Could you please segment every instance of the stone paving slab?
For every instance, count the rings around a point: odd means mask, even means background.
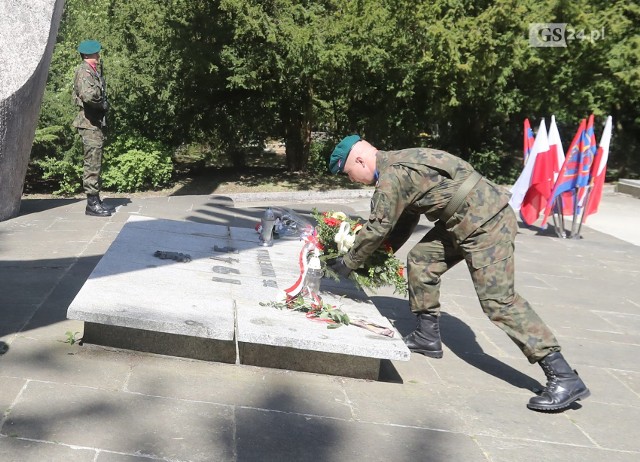
[[[534,413],[525,407],[530,395],[515,391],[511,393],[505,392],[500,392],[500,401],[499,406],[487,407],[487,391],[479,391],[475,393],[471,393],[463,387],[450,387],[444,394],[446,401],[443,405],[446,411],[457,414],[465,424],[458,431],[470,434],[497,437],[508,437],[526,440],[545,440],[561,444],[597,447],[590,434],[585,434],[582,427],[574,422],[573,417],[581,412],[561,414],[558,419],[558,414],[550,413]],[[572,409],[582,411],[580,403],[572,405]],[[482,415],[477,413],[481,410]]]
[[[131,366],[126,356],[112,356],[96,355],[86,349],[78,353],[78,348],[63,342],[65,330],[61,330],[57,340],[42,341],[21,337],[13,341],[7,354],[2,357],[2,365],[1,374],[8,377],[28,377],[33,381],[68,383],[89,387],[111,389],[120,389],[125,383]]]
[[[510,462],[524,460],[588,462],[632,462],[640,459],[637,412],[640,407],[640,372],[636,371],[637,359],[638,247],[595,231],[591,225],[604,220],[616,237],[620,231],[637,234],[638,199],[604,194],[600,213],[590,218],[583,239],[575,242],[551,238],[521,227],[517,240],[516,288],[530,301],[559,338],[568,361],[584,378],[593,396],[560,414],[538,414],[525,409],[532,391],[520,385],[524,376],[542,384],[542,370],[529,364],[512,342],[486,319],[479,306],[464,265],[459,265],[443,277],[443,324],[444,358],[435,360],[414,354],[409,361],[382,361],[380,382],[250,366],[192,360],[88,345],[66,345],[64,332],[81,321],[66,320],[66,309],[84,282],[134,210],[136,214],[245,227],[248,241],[269,197],[262,197],[251,210],[215,207],[210,197],[106,199],[123,204],[116,215],[104,220],[85,216],[83,201],[60,206],[57,201],[23,200],[25,214],[0,224],[0,268],[41,266],[43,271],[58,274],[39,285],[36,272],[12,278],[10,286],[0,280],[0,324],[5,328],[0,345],[0,460],[24,462],[69,460],[111,462],[214,460],[235,462],[279,460],[389,460]],[[403,335],[415,326],[406,299],[383,289],[369,298]],[[70,242],[70,232],[51,223],[73,216],[82,242]],[[367,216],[369,200],[347,204],[343,211]],[[430,228],[422,222],[398,257],[404,258],[408,249]],[[325,279],[322,290],[345,293],[339,284]],[[33,314],[26,326],[4,321]],[[9,423],[14,413],[22,434],[15,433]],[[571,279],[572,292],[563,291],[565,278]],[[107,425],[116,429],[113,437],[104,433]],[[318,209],[338,208],[337,204],[324,204]],[[176,434],[176,426],[194,434]],[[30,234],[32,228],[51,231]],[[586,288],[589,298],[577,293]],[[44,246],[33,239],[46,239]]]
[[[363,422],[330,421],[321,418],[296,414],[270,413],[241,409],[237,412],[238,432],[237,460],[241,461],[282,462],[280,461],[314,462],[318,461],[341,462],[349,460],[366,461],[411,461],[434,462],[451,461],[486,462],[486,458],[476,443],[466,435],[460,433],[436,431],[422,428],[398,426],[386,426]],[[291,436],[295,434],[296,444],[290,445]]]
[[[0,459],[4,462],[27,462],[60,461],[72,460],[75,462],[95,462],[96,451],[91,449],[84,449],[66,446],[48,442],[31,441],[12,437],[0,436]]]
[[[353,415],[343,389],[343,379],[335,376],[312,374],[241,365],[213,364],[186,359],[182,360],[167,357],[157,356],[140,363],[133,365],[127,385],[127,392],[184,400],[203,401],[218,404],[263,409],[268,402],[268,408],[276,412],[295,413],[310,415],[320,415],[336,419],[349,419]],[[169,376],[164,373],[169,368],[175,373]],[[230,380],[234,386],[227,386]],[[161,375],[164,380],[156,380]],[[317,399],[320,395],[327,399]]]
[[[579,462],[587,460],[614,462],[637,462],[638,454],[593,447],[589,446],[585,447],[574,444],[562,445],[542,440],[527,440],[508,438],[499,438],[483,436],[477,436],[475,440],[491,462],[538,461],[550,461]]]
[[[572,421],[584,432],[589,435],[590,439],[599,447],[630,451],[638,451],[638,436],[636,430],[640,425],[640,406],[611,406],[606,403],[590,402],[585,401],[584,406],[579,412],[572,416]],[[610,425],[602,425],[603,419],[618,424]]]
[[[0,409],[4,410],[9,409],[11,405],[14,401],[26,383],[24,379],[9,377],[0,377],[0,389],[2,392],[0,395]]]
[[[233,460],[233,408],[201,402],[180,401],[144,395],[126,394],[76,386],[63,386],[57,383],[31,382],[23,392],[20,402],[16,404],[3,426],[3,433],[33,440],[52,440],[62,444],[88,448],[97,448],[133,455],[144,455],[171,460],[187,460],[208,462],[214,460]],[[100,420],[100,431],[87,431],[98,416]],[[42,402],[48,402],[47,410],[40,408]]]

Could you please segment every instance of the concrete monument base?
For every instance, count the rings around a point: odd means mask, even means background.
[[[262,247],[253,229],[136,217],[131,217],[96,267],[69,307],[68,318],[85,321],[84,342],[142,351],[221,362],[246,364],[377,380],[381,360],[409,360],[410,354],[398,332],[368,299],[364,292],[355,290],[349,281],[338,283],[324,279],[321,294],[323,301],[343,310],[352,319],[364,320],[392,330],[392,338],[352,325],[328,329],[326,323],[310,320],[303,313],[268,305],[282,298],[283,290],[294,283],[299,275],[298,260],[304,242],[292,238],[277,240],[272,247]]]
[[[344,354],[330,353],[287,347],[275,347],[266,345],[245,343],[241,342],[239,346],[240,360],[242,364],[279,369],[283,369],[349,377],[373,380],[378,380],[380,371],[381,359]]]
[[[92,344],[172,356],[227,363],[235,363],[236,357],[236,350],[233,342],[199,337],[166,333],[90,322],[85,322],[82,342]]]

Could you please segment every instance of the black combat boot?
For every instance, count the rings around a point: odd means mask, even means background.
[[[539,361],[539,363],[543,370],[548,380],[545,389],[537,396],[531,398],[527,406],[529,409],[541,411],[554,411],[563,409],[569,407],[573,402],[590,396],[590,392],[575,370],[571,368],[560,352],[552,352]]]
[[[115,207],[110,206],[103,202],[98,193],[97,197],[100,204],[102,208],[108,211],[112,214],[116,211]]]
[[[87,195],[87,205],[85,210],[85,214],[91,216],[107,217],[111,216],[111,212],[103,207],[100,203],[98,195]]]
[[[439,328],[439,317],[429,314],[423,313],[418,316],[418,328],[403,338],[406,345],[412,352],[418,353],[433,358],[442,358],[443,354],[442,346]]]

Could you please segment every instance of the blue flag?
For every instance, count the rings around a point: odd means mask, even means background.
[[[595,141],[594,126],[593,128],[594,118],[593,113],[588,120],[586,128],[581,135],[580,146],[580,155],[579,160],[578,175],[576,183],[576,187],[582,188],[589,185],[590,179],[590,174],[597,147]]]
[[[556,197],[563,193],[584,185],[579,184],[579,178],[585,175],[581,174],[581,167],[582,149],[581,151],[582,140],[586,131],[586,120],[583,119],[565,157],[565,161],[559,173],[550,201],[552,204]],[[586,175],[586,180],[585,185],[588,184],[588,177],[589,171],[587,168]]]

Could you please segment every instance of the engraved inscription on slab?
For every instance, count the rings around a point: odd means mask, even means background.
[[[222,247],[217,245],[214,245],[214,249],[212,249],[216,252],[223,253],[230,253],[237,254],[239,253],[237,249],[233,248],[234,247],[226,246]]]
[[[212,270],[217,273],[224,274],[240,274],[240,271],[234,268],[232,268],[221,266],[213,266]]]
[[[211,281],[225,283],[230,284],[241,285],[241,281],[236,279],[223,278],[217,277],[213,277]]]
[[[239,258],[225,257],[211,256],[210,259],[214,259],[212,260],[227,262],[225,263],[231,264],[235,262],[237,263],[239,262]]]
[[[258,262],[262,276],[269,277],[276,277],[275,271],[273,267],[269,253],[267,250],[262,249],[258,251]]]

